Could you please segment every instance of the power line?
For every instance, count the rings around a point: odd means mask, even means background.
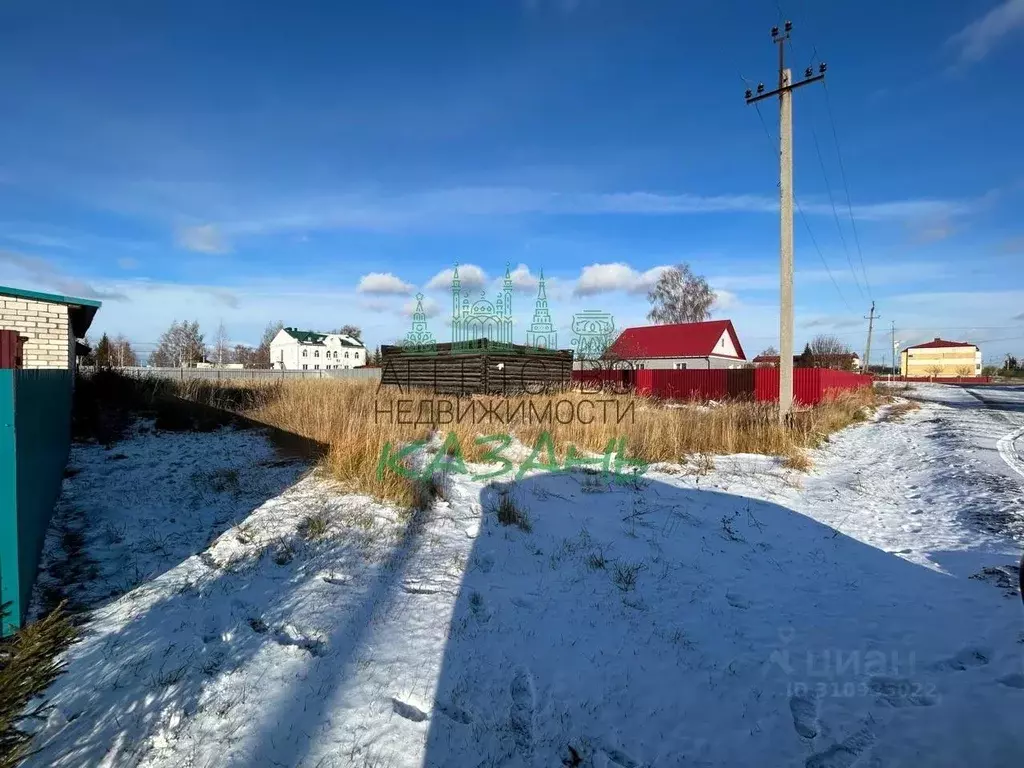
[[[827,86],[823,80],[826,106],[835,143],[841,176],[845,191],[848,210],[851,221],[851,225],[868,296],[873,299],[867,274],[855,218],[852,207],[852,203],[839,141]]]
[[[814,144],[826,187],[827,192],[833,212],[838,234],[859,294],[863,300],[864,292],[861,288],[847,243],[841,226],[837,209],[819,143],[816,131],[811,121],[810,125]]]
[[[838,234],[852,275],[859,294],[864,300],[864,291],[861,287],[847,242],[841,225],[834,197],[813,120],[809,124],[819,164],[825,183],[826,189],[833,212]],[[814,46],[805,71],[810,71],[817,56],[817,50]],[[787,41],[794,56],[797,54],[791,40]],[[777,7],[781,13],[781,8],[777,2]]]
[[[835,144],[843,184],[855,242],[865,286],[869,298],[873,300],[870,284],[867,274],[852,205],[843,159],[828,92],[827,83],[823,81],[827,110]],[[816,47],[812,45],[812,53],[807,65],[808,69],[813,65],[818,53]],[[780,18],[784,16],[780,1],[776,0],[775,4]],[[791,40],[787,40],[791,50],[795,56],[795,50]],[[818,144],[816,135],[812,123],[811,128],[814,135],[816,148]],[[827,176],[825,185],[828,185]],[[821,158],[819,149],[819,159]],[[829,194],[831,200],[831,190]],[[846,244],[844,239],[844,249]]]
[[[806,215],[795,193],[792,198],[813,245],[824,267],[829,278],[847,309],[852,313],[853,310],[840,288],[825,258],[811,229]],[[773,154],[778,158],[778,153],[775,149],[775,141],[765,121],[758,104],[754,104],[755,109]]]

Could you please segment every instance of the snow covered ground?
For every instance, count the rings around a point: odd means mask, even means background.
[[[52,715],[41,727],[30,765],[259,766],[777,766],[1020,766],[1024,755],[1024,611],[1011,583],[1022,534],[1024,394],[979,392],[999,400],[995,409],[967,390],[922,385],[914,394],[923,406],[898,421],[881,418],[833,437],[806,476],[758,456],[715,457],[715,467],[660,464],[635,484],[616,484],[586,473],[529,475],[508,492],[530,521],[522,527],[500,525],[495,510],[504,489],[453,476],[433,509],[413,517],[365,498],[336,492],[329,483],[278,457],[260,433],[225,430],[208,434],[157,434],[146,424],[113,448],[77,445],[45,562],[58,567],[62,530],[80,531],[95,567],[79,598],[96,606],[83,640],[67,653],[68,672],[51,688]]]

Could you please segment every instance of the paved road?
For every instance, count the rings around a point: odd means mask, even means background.
[[[963,499],[964,517],[989,532],[1006,535],[1019,541],[1024,540],[1024,386],[999,386],[966,388],[946,385],[918,385],[912,394],[915,399],[947,407],[936,410],[931,437],[952,446],[947,467],[949,474],[963,477],[967,493]]]

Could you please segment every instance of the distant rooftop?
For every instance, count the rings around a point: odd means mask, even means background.
[[[937,337],[932,341],[923,343],[906,348],[909,349],[949,348],[974,347],[976,350],[978,346],[970,342],[948,341]]]
[[[302,330],[291,327],[284,327],[282,330],[301,344],[323,345],[328,336],[335,336],[340,339],[344,346],[362,347],[362,345],[359,341],[349,336],[340,334],[329,334],[307,330]]]
[[[20,299],[66,305],[69,309],[69,317],[72,329],[77,339],[85,336],[98,309],[102,306],[102,302],[96,300],[34,291],[25,289],[21,289],[0,285],[0,297],[5,296]]]

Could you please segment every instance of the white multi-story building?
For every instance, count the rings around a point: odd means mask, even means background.
[[[270,346],[271,360],[273,368],[287,370],[331,370],[357,368],[366,365],[367,357],[366,349],[359,340],[346,335],[321,333],[313,331],[305,331],[285,326],[273,339]]]

